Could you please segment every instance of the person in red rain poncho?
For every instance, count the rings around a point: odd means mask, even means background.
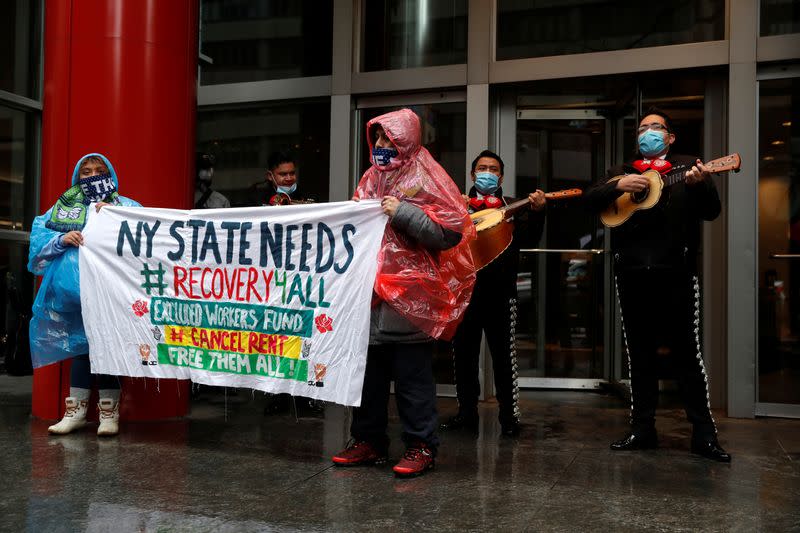
[[[373,166],[366,171],[355,192],[354,200],[380,198],[383,211],[390,217],[379,254],[370,329],[370,342],[360,408],[354,408],[350,446],[332,458],[335,465],[346,466],[384,463],[388,457],[387,411],[391,380],[395,380],[395,393],[407,451],[393,470],[399,476],[419,475],[433,467],[438,446],[435,384],[432,371],[433,340],[451,338],[469,302],[475,279],[475,270],[468,243],[476,235],[459,190],[445,171],[420,144],[421,130],[419,118],[411,110],[403,109],[372,118],[367,125],[367,140],[371,151]]]

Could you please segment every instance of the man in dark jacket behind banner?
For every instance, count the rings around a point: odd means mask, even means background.
[[[268,158],[268,166],[265,175],[266,193],[260,200],[262,205],[288,205],[294,202],[308,203],[310,201],[304,197],[298,186],[298,177],[297,166],[294,156],[288,151],[279,150],[271,153]],[[291,395],[286,393],[269,394],[264,410],[264,415],[270,415],[286,413],[290,410],[290,405],[294,402],[295,412],[298,417],[321,417],[324,412],[324,402],[309,398],[299,397],[293,400]]]
[[[544,224],[546,200],[543,191],[538,190],[528,195],[531,207],[514,215],[514,236],[510,245],[492,262],[478,272],[472,299],[453,341],[454,372],[459,408],[459,412],[441,425],[442,430],[466,429],[476,431],[478,424],[478,399],[480,394],[479,369],[479,356],[482,334],[485,330],[491,353],[502,435],[517,436],[520,432],[518,400],[518,374],[515,335],[518,261],[521,242],[539,242]],[[470,213],[511,204],[515,199],[503,196],[502,183],[504,164],[500,156],[488,150],[483,150],[472,163],[471,176],[475,184],[465,198]]]
[[[610,445],[616,451],[656,448],[655,412],[658,400],[658,369],[666,362],[677,374],[683,393],[687,418],[693,425],[691,452],[713,460],[730,463],[731,457],[718,443],[716,426],[710,409],[708,383],[701,351],[700,330],[700,290],[697,261],[702,221],[714,220],[720,214],[721,207],[717,190],[706,168],[699,158],[669,154],[675,136],[668,115],[652,107],[641,120],[638,130],[638,146],[642,159],[608,170],[606,177],[587,191],[585,196],[588,207],[599,214],[624,193],[644,191],[649,181],[640,174],[650,168],[658,170],[665,179],[678,176],[682,178],[678,183],[664,188],[659,202],[651,209],[636,211],[628,221],[612,230],[612,249],[623,332],[628,358],[631,383],[631,429],[626,437]],[[618,175],[626,175],[618,180],[608,181]]]
[[[312,202],[298,186],[299,182],[297,164],[293,155],[287,151],[277,151],[270,154],[268,158],[268,168],[265,174],[266,188],[263,205],[286,205],[293,202],[306,203]]]

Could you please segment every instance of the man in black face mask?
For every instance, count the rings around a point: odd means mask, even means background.
[[[197,177],[195,187],[194,207],[197,209],[222,208],[227,208],[231,207],[229,200],[222,194],[212,189],[211,187],[214,170],[215,157],[211,154],[205,153],[199,153],[197,156]]]
[[[730,463],[732,457],[718,444],[716,427],[710,409],[707,377],[701,352],[700,321],[700,288],[697,259],[700,242],[701,222],[714,220],[720,214],[721,206],[716,188],[705,165],[698,158],[672,154],[670,149],[676,138],[669,117],[661,110],[652,107],[641,120],[638,130],[637,144],[641,159],[608,170],[607,175],[585,193],[586,204],[593,212],[602,212],[623,194],[643,192],[650,182],[640,174],[650,169],[657,170],[665,181],[674,183],[664,188],[657,204],[650,209],[635,212],[627,222],[613,228],[611,235],[616,284],[630,373],[631,401],[630,433],[622,439],[611,444],[611,450],[622,451],[655,448],[658,443],[655,426],[655,415],[659,392],[658,387],[659,367],[668,365],[676,370],[684,396],[687,417],[693,425],[691,452],[713,460]],[[621,175],[626,176],[618,180],[611,179]]]

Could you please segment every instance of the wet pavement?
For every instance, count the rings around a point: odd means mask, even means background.
[[[800,421],[773,419],[739,420],[716,415],[723,445],[734,455],[732,465],[714,463],[688,454],[690,429],[679,408],[659,411],[660,450],[617,454],[608,449],[609,442],[625,433],[628,404],[615,396],[583,392],[522,392],[523,435],[516,439],[500,438],[494,403],[482,404],[480,434],[444,433],[436,470],[422,477],[400,481],[391,475],[392,462],[381,467],[335,468],[328,459],[348,441],[348,410],[329,404],[322,418],[296,418],[291,414],[264,417],[265,395],[243,390],[225,395],[211,390],[193,402],[192,415],[180,421],[124,424],[119,438],[97,439],[94,426],[72,435],[51,438],[47,433],[48,422],[30,418],[30,379],[0,376],[0,429],[1,463],[0,531],[366,531],[375,530],[422,531],[800,531]],[[400,457],[399,420],[391,417],[392,460]],[[440,416],[455,414],[455,399],[440,398]]]

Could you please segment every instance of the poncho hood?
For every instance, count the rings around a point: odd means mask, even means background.
[[[76,164],[73,171],[71,183],[73,185],[78,184],[80,167],[85,160],[90,157],[97,157],[103,160],[109,171],[109,172],[118,191],[119,189],[118,177],[113,166],[106,156],[100,153],[90,153],[81,157]]]

